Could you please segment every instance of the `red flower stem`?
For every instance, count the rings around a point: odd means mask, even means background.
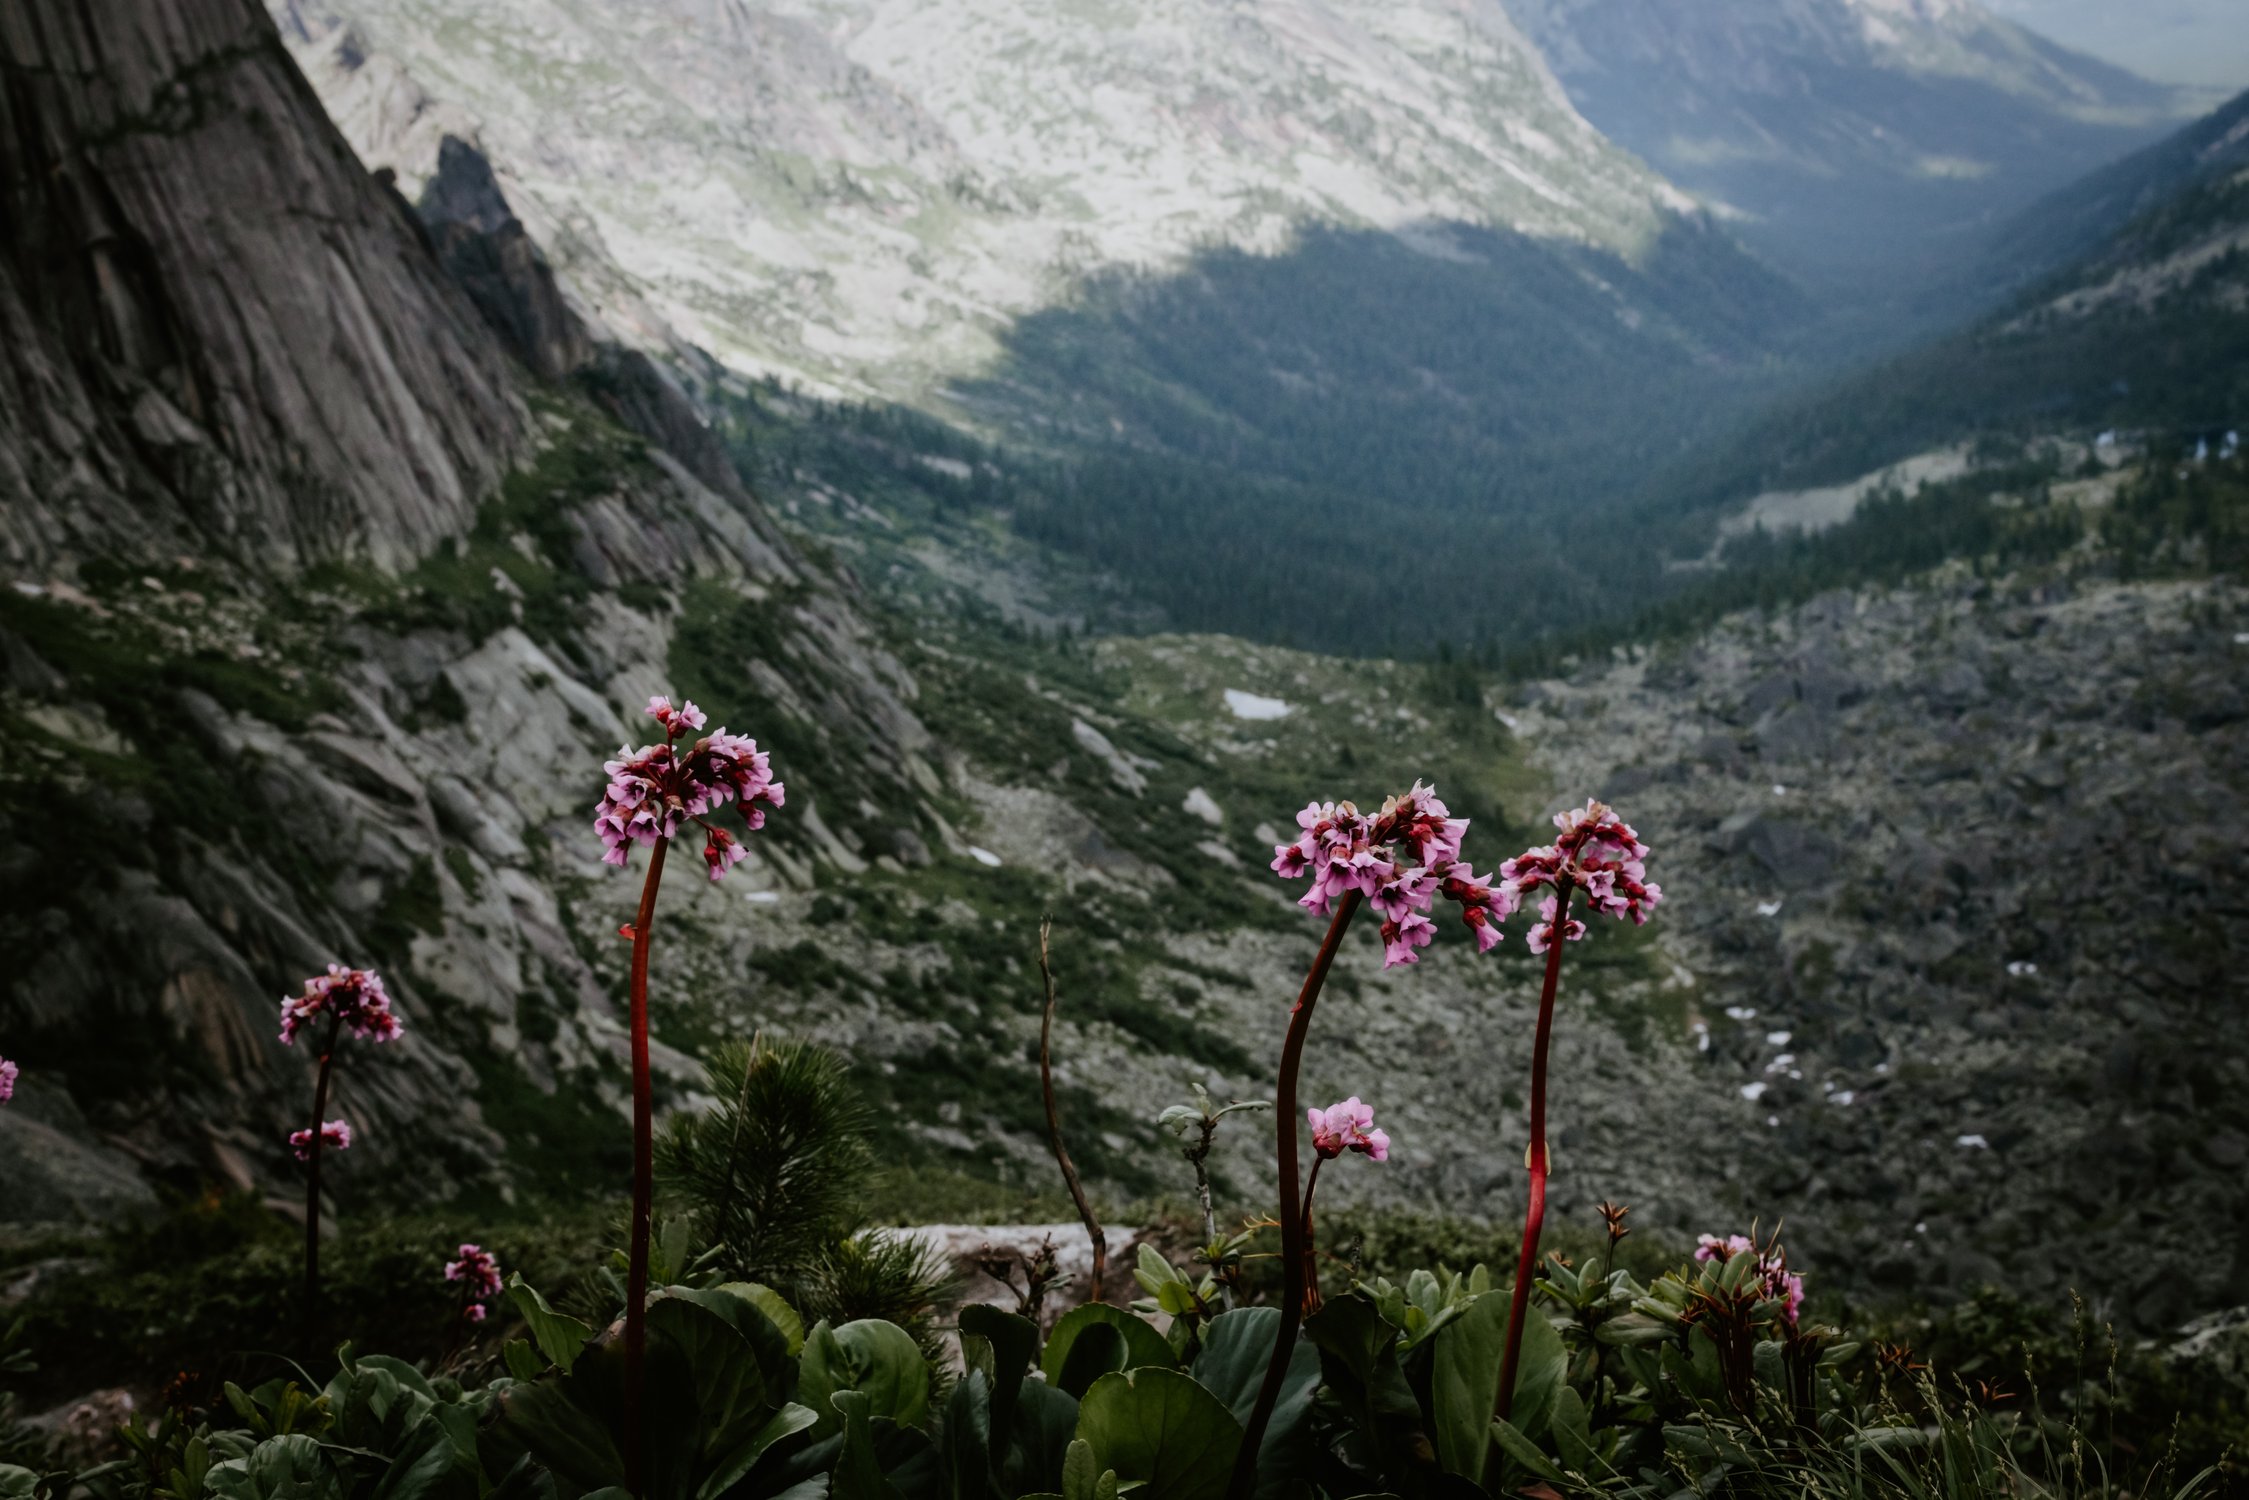
[[[1318,1311],[1322,1303],[1318,1282],[1315,1230],[1312,1210],[1318,1175],[1327,1157],[1316,1153],[1314,1163],[1308,1176],[1301,1209],[1306,1285],[1305,1310],[1307,1315]]]
[[[320,1230],[320,1183],[323,1137],[323,1122],[334,1054],[339,1037],[342,1016],[333,1012],[319,1059],[309,1147],[302,1343],[308,1359],[317,1352]]]
[[[1298,1108],[1297,1079],[1313,1010],[1346,929],[1362,898],[1355,888],[1346,892],[1336,906],[1329,928],[1291,1012],[1276,1087],[1277,1150],[1282,1241],[1281,1260],[1284,1280],[1282,1318],[1273,1352],[1238,1453],[1228,1492],[1234,1500],[1249,1500],[1256,1488],[1258,1452],[1284,1383],[1297,1332],[1305,1314],[1307,1271],[1304,1220],[1294,1209],[1300,1203],[1298,1141],[1301,1113]]]
[[[1529,1115],[1529,1144],[1526,1159],[1529,1176],[1529,1197],[1510,1314],[1496,1409],[1499,1419],[1509,1418],[1517,1376],[1523,1327],[1536,1270],[1545,1203],[1548,1168],[1545,1115],[1548,1056],[1572,886],[1566,875],[1556,885],[1556,913],[1550,930],[1546,968],[1535,1035]]]
[[[659,887],[670,838],[659,838],[654,846],[633,929],[629,1017],[633,1079],[634,1173],[625,1328],[625,1392],[624,1455],[628,1487],[635,1496],[641,1493],[641,1412],[653,1188],[653,1140],[647,990],[651,929]]]

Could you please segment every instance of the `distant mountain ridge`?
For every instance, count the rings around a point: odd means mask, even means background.
[[[1966,0],[1512,0],[1515,12],[1583,112],[1605,132],[1723,213],[1741,238],[1829,296],[1845,302],[1907,305],[1919,285],[1965,257],[2008,213],[2166,130],[2187,111],[2175,91],[2053,43]]]
[[[2008,223],[1980,271],[1993,288],[2011,288],[1993,311],[1967,326],[1774,406],[1724,443],[1653,478],[1643,502],[1647,514],[1699,549],[1697,519],[1766,491],[1851,481],[1912,455],[1989,438],[2013,452],[2025,441],[2057,436],[2091,439],[2106,427],[2179,436],[2189,442],[2249,425],[2249,94],[2244,94],[2159,142],[2052,195]]]

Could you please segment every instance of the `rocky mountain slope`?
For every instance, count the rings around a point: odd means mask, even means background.
[[[1686,201],[1584,123],[1498,4],[1213,5],[1204,0],[1062,9],[982,0],[930,0],[906,6],[831,0],[752,6],[729,0],[620,5],[581,0],[466,6],[435,0],[275,0],[280,25],[368,163],[395,167],[409,185],[433,169],[437,121],[466,114],[540,239],[550,223],[600,251],[671,325],[737,369],[781,372],[833,390],[919,399],[993,363],[1008,318],[1067,300],[1081,276],[1111,267],[1170,268],[1213,244],[1275,252],[1312,221],[1390,230],[1442,257],[1448,221],[1624,250],[1646,244]]]
[[[1949,263],[1970,256],[2009,213],[2155,135],[2185,110],[2170,90],[2046,41],[1969,0],[1761,0],[1725,5],[1678,5],[1656,0],[1517,0],[1514,11],[1579,107],[1601,130],[1722,211],[1740,236],[1847,307],[1888,306]]]
[[[712,644],[710,666],[858,790],[857,802],[814,799],[794,821],[797,860],[853,860],[858,827],[914,822],[928,740],[905,703],[913,687],[868,633],[844,582],[809,563],[747,496],[694,416],[650,368],[541,323],[541,268],[463,159],[425,224],[353,158],[254,3],[200,0],[184,6],[17,6],[0,23],[0,181],[15,229],[1,255],[0,474],[5,476],[4,886],[0,1023],[27,1076],[0,1129],[10,1220],[67,1219],[150,1199],[150,1183],[268,1185],[281,1177],[309,1060],[274,1039],[277,996],[329,960],[377,962],[392,972],[414,1041],[354,1061],[340,1099],[363,1132],[347,1174],[417,1162],[425,1193],[501,1184],[503,1144],[480,1105],[608,1058],[617,1026],[555,885],[538,879],[554,820],[575,828],[637,700],[665,686],[669,622],[684,591],[756,638]],[[437,243],[489,309],[516,304],[520,352],[592,360],[579,391],[535,381],[439,262]]]

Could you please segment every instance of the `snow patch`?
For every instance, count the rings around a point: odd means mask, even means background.
[[[1190,790],[1181,803],[1182,812],[1199,819],[1213,827],[1219,827],[1223,822],[1223,812],[1206,789],[1198,785]]]
[[[1248,721],[1270,721],[1285,718],[1295,710],[1286,700],[1261,695],[1238,689],[1225,689],[1223,695],[1226,706],[1236,718]]]
[[[986,848],[971,845],[967,848],[967,852],[972,859],[985,866],[995,868],[1000,867],[1002,863],[1000,856]]]

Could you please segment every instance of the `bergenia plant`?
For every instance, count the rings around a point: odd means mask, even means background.
[[[474,1243],[462,1243],[458,1249],[458,1257],[445,1265],[443,1273],[446,1280],[459,1284],[462,1298],[461,1317],[468,1322],[483,1322],[488,1315],[490,1304],[498,1297],[503,1288],[502,1272],[495,1256]]]
[[[1355,1095],[1327,1109],[1309,1108],[1306,1113],[1313,1139],[1315,1158],[1300,1208],[1307,1313],[1317,1311],[1320,1305],[1315,1248],[1313,1202],[1320,1171],[1324,1163],[1348,1153],[1364,1154],[1375,1163],[1388,1160],[1390,1144],[1389,1134],[1373,1125],[1373,1110]]]
[[[1587,924],[1572,915],[1572,905],[1582,897],[1584,911],[1625,918],[1642,925],[1662,898],[1660,887],[1646,882],[1644,861],[1650,851],[1607,805],[1590,799],[1583,808],[1566,810],[1553,818],[1559,835],[1553,845],[1535,847],[1501,865],[1499,874],[1511,905],[1539,889],[1548,892],[1526,941],[1531,951],[1547,957],[1535,1032],[1529,1112],[1529,1194],[1497,1401],[1497,1415],[1504,1420],[1511,1411],[1525,1314],[1537,1264],[1549,1168],[1545,1121],[1549,1044],[1564,947],[1586,936]]]
[[[1513,888],[1476,873],[1460,854],[1469,820],[1453,818],[1433,790],[1416,782],[1409,792],[1386,800],[1379,814],[1364,814],[1351,803],[1310,803],[1298,816],[1299,838],[1277,846],[1271,868],[1284,879],[1310,878],[1310,887],[1298,903],[1312,913],[1329,915],[1329,926],[1294,1005],[1284,1042],[1275,1098],[1283,1279],[1282,1319],[1273,1353],[1240,1449],[1231,1492],[1246,1495],[1254,1484],[1256,1456],[1283,1384],[1309,1291],[1298,1153],[1298,1074],[1314,1007],[1346,929],[1362,902],[1371,903],[1380,915],[1385,967],[1414,962],[1437,931],[1431,914],[1440,895],[1455,905],[1482,952],[1500,942],[1500,924],[1516,908]]]
[[[632,943],[629,1026],[633,1080],[634,1172],[625,1317],[625,1457],[630,1487],[638,1492],[640,1475],[640,1413],[653,1187],[653,1132],[647,996],[651,925],[668,848],[691,821],[705,836],[703,855],[710,879],[717,882],[747,853],[740,840],[710,819],[731,802],[750,832],[763,827],[766,808],[783,806],[785,788],[772,778],[768,756],[752,739],[719,731],[686,743],[686,737],[704,727],[707,718],[691,700],[675,709],[667,697],[651,697],[646,712],[664,729],[665,741],[636,749],[626,746],[605,767],[608,779],[594,822],[608,864],[625,867],[633,844],[652,852],[634,923],[620,930]]]
[[[381,1043],[397,1039],[404,1029],[376,972],[331,964],[326,974],[306,979],[301,994],[281,1000],[279,1040],[290,1046],[309,1027],[319,1033],[319,1057],[311,1126],[292,1133],[288,1143],[307,1167],[303,1326],[306,1352],[315,1348],[319,1286],[320,1184],[323,1148],[345,1149],[352,1144],[352,1130],[343,1120],[324,1121],[337,1045],[346,1029],[358,1039]]]

